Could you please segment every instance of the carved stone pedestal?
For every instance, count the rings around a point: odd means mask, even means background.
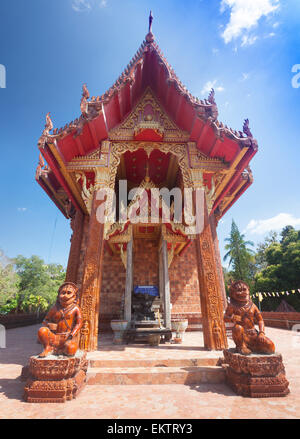
[[[74,357],[58,356],[51,355],[45,358],[39,358],[37,355],[30,358],[29,366],[25,367],[28,371],[28,377],[24,391],[24,397],[25,401],[33,403],[48,403],[52,402],[56,403],[74,399],[85,385],[87,366],[86,353],[78,350]]]
[[[222,365],[226,371],[226,379],[227,383],[238,395],[261,398],[264,397],[279,397],[286,396],[289,392],[288,387],[289,383],[286,378],[285,371],[281,355],[276,353],[271,355],[256,354],[252,354],[248,356],[237,353],[235,353],[235,349],[226,349],[223,351],[224,357],[224,361]]]

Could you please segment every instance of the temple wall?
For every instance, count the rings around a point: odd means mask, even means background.
[[[198,277],[195,242],[193,240],[189,247],[185,250],[181,256],[175,256],[169,269],[170,287],[172,308],[171,313],[172,317],[183,317],[188,318],[190,324],[199,324],[201,320],[201,314],[200,297]]]
[[[141,285],[154,285],[159,287],[159,276],[158,253],[158,246],[157,241],[145,239],[134,239],[133,256],[133,265],[134,277],[133,284],[134,286]]]
[[[100,297],[99,329],[102,330],[110,329],[110,320],[123,318],[122,311],[122,300],[125,291],[126,271],[121,259],[120,255],[113,255],[105,248],[103,256],[103,262],[102,283]]]

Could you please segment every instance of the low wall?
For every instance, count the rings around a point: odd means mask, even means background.
[[[266,326],[278,328],[289,329],[291,329],[293,325],[298,324],[300,324],[300,312],[262,312],[262,315]]]
[[[44,313],[43,313],[38,316],[35,314],[8,314],[4,315],[0,314],[0,324],[5,326],[6,329],[10,329],[18,327],[33,325],[42,322],[46,314]]]

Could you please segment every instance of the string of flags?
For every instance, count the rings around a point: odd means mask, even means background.
[[[296,292],[300,293],[300,288],[296,290],[277,292],[257,292],[252,294],[251,297],[252,298],[258,297],[257,298],[259,299],[260,303],[264,298],[269,297],[280,297],[283,295],[288,295],[298,293]]]

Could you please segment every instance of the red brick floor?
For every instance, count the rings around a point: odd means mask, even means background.
[[[7,330],[7,349],[0,349],[0,419],[41,418],[51,418],[68,419],[72,418],[139,419],[147,418],[156,419],[178,419],[187,418],[191,419],[266,418],[300,418],[300,337],[291,331],[274,328],[267,328],[267,334],[275,342],[277,352],[282,353],[287,375],[290,385],[291,394],[284,398],[251,399],[237,396],[224,384],[211,384],[189,385],[178,384],[166,385],[90,385],[85,387],[78,399],[61,404],[30,404],[22,401],[24,382],[18,379],[23,365],[27,364],[29,356],[40,353],[41,347],[36,341],[37,326]],[[127,346],[121,347],[111,352],[109,347],[110,343],[108,337],[103,337],[100,346],[104,359],[133,358],[135,354],[140,358],[160,355],[165,359],[173,356],[177,358],[197,358],[203,355],[201,332],[186,333],[184,344],[177,346],[175,350],[162,344],[158,349]],[[102,356],[98,351],[97,356]]]

